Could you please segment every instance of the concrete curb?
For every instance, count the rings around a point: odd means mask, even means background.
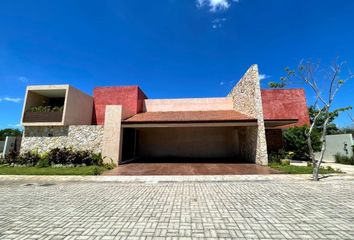
[[[143,182],[146,183],[169,182],[221,182],[244,181],[255,181],[253,182],[262,181],[290,181],[294,182],[299,181],[311,181],[311,175],[307,174],[276,174],[272,175],[220,175],[176,176],[48,176],[26,175],[0,175],[0,183],[9,182],[114,182],[123,183],[134,182],[139,183]],[[320,182],[337,181],[339,180],[354,181],[354,175],[332,174],[324,175]]]

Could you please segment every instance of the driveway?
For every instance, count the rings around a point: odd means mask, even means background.
[[[51,177],[51,184],[42,184],[35,183],[35,178],[31,178],[33,185],[22,182],[1,181],[0,186],[0,239],[145,239],[290,239],[354,239],[354,182],[350,180],[333,180],[325,179],[321,182],[316,183],[303,179],[287,178],[281,174],[274,178],[268,177],[246,177],[233,181],[164,182],[89,182],[81,181],[75,182],[55,181]]]
[[[141,176],[152,175],[232,175],[236,174],[239,175],[262,174],[278,174],[282,172],[270,168],[265,166],[261,166],[256,164],[236,163],[127,163],[129,164],[120,165],[116,168],[110,171],[103,172],[103,175],[113,176],[116,175],[136,176],[137,175]]]

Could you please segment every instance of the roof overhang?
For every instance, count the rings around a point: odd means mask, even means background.
[[[125,128],[155,128],[166,127],[164,128],[171,127],[240,127],[253,126],[257,126],[257,121],[255,120],[252,120],[248,121],[230,121],[210,122],[212,121],[206,122],[135,122],[137,123],[131,122],[122,122],[122,127]]]
[[[298,121],[298,119],[273,119],[269,120],[265,119],[264,121],[265,127],[269,127],[269,128],[285,126],[299,122]]]

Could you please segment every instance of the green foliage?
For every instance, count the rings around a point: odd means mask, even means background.
[[[20,136],[22,135],[22,131],[18,129],[8,128],[0,130],[0,141],[6,140],[4,139],[8,136]]]
[[[60,107],[58,106],[34,106],[29,109],[29,112],[63,112],[63,108],[65,107],[61,106]]]
[[[68,166],[82,166],[80,165],[90,166],[95,165],[100,166],[104,166],[103,161],[101,154],[95,154],[89,151],[78,151],[68,148],[56,148],[45,153],[39,154],[35,151],[30,151],[19,155],[15,152],[8,154],[5,158],[1,160],[0,164],[18,165],[29,166],[33,166],[46,167],[55,165]],[[105,168],[109,169],[114,165],[108,164]]]
[[[93,171],[93,175],[99,175],[104,171],[101,167],[97,166],[94,166]]]
[[[49,167],[50,166],[49,162],[47,158],[40,158],[40,159],[36,165],[36,166],[41,168],[45,167]]]
[[[335,162],[337,163],[350,165],[354,165],[354,156],[351,157],[338,153],[336,154],[335,155]],[[353,148],[354,150],[354,147]]]
[[[283,159],[284,159],[286,155],[286,151],[285,153],[284,149],[281,149],[276,152],[272,151],[274,152],[269,152],[268,155],[268,162],[271,163],[280,163],[282,158]]]
[[[37,164],[39,161],[41,159],[39,154],[35,151],[30,151],[19,155],[15,161],[14,164],[20,165],[33,166],[37,165]]]
[[[309,159],[309,151],[307,143],[307,139],[306,132],[308,132],[308,127],[306,126],[303,126],[299,127],[292,127],[285,130],[284,130],[283,134],[285,145],[285,150],[294,152],[294,158],[299,159]],[[321,147],[320,134],[317,130],[314,130],[311,135],[312,145],[314,151],[320,151]]]
[[[334,121],[339,115],[339,113],[352,109],[352,107],[346,107],[344,108],[340,108],[328,113],[329,121],[328,120],[327,130],[327,134],[330,135],[337,134],[340,132],[336,125],[335,126]],[[321,132],[323,130],[323,126],[327,117],[325,113],[320,113],[320,114],[317,118],[315,125],[316,129]],[[311,125],[314,121],[315,117],[319,112],[313,105],[308,108]]]
[[[103,163],[103,165],[102,166],[109,170],[111,170],[115,168],[116,166],[116,164],[112,163]]]
[[[93,153],[91,157],[92,159],[92,163],[93,165],[97,165],[99,166],[103,165],[103,159],[101,153]]]
[[[287,165],[276,163],[273,163],[269,164],[269,168],[270,167],[285,173],[290,174],[312,174],[313,170],[312,166],[301,166]],[[319,171],[320,171],[320,174],[339,173],[341,173],[341,171],[337,169],[334,169],[330,167],[325,168],[321,167]]]
[[[351,127],[348,127],[342,128],[338,130],[338,134],[352,134],[354,138],[354,126]]]
[[[95,165],[94,164],[92,160],[92,153],[89,151],[76,151],[72,149],[68,148],[54,148],[48,152],[48,161],[50,165],[59,165],[57,164],[64,165],[80,165],[84,164],[88,166],[93,165]]]
[[[49,167],[21,167],[1,166],[0,164],[0,175],[90,175],[101,174],[104,170],[105,172],[105,168],[100,166],[91,166],[69,167],[63,167],[59,168]]]

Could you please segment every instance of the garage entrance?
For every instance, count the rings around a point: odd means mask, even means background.
[[[248,144],[247,138],[244,138],[244,128],[232,126],[221,126],[219,127],[159,127],[137,128],[123,128],[123,135],[122,158],[121,164],[125,164],[133,162],[146,163],[242,163],[249,162],[245,156],[245,152],[241,150],[242,145]]]

